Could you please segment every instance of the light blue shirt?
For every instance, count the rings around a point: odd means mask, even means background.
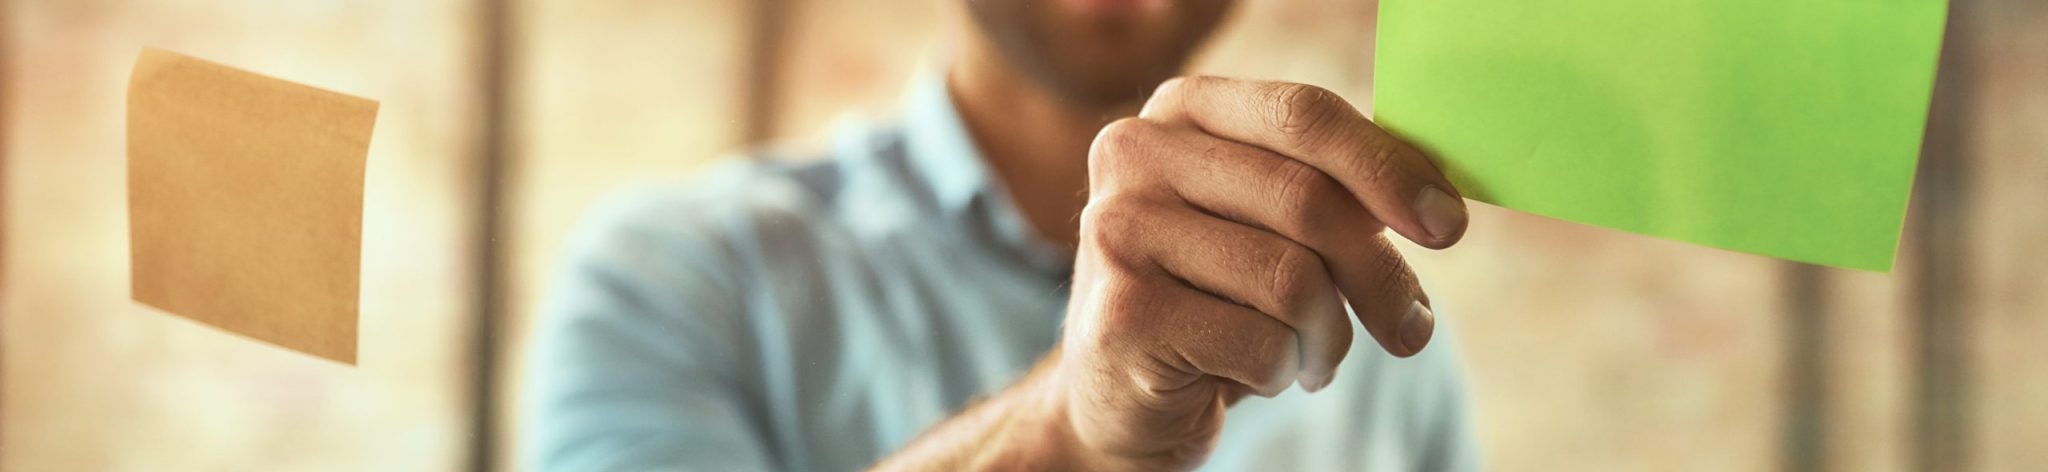
[[[1065,305],[1072,253],[1035,237],[989,173],[958,117],[941,76],[928,73],[911,87],[899,123],[842,125],[824,159],[732,161],[682,184],[625,191],[597,207],[578,230],[545,304],[525,390],[523,458],[536,470],[842,471],[865,468],[980,396],[1008,387],[1056,342]],[[1379,349],[1361,329],[1332,387],[1311,396],[1295,388],[1275,399],[1249,398],[1233,408],[1207,470],[1476,470],[1464,389],[1449,330],[1441,324],[1435,341],[1421,356],[1396,360]]]

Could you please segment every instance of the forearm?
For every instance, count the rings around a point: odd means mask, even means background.
[[[1054,383],[1047,380],[1058,361],[1057,348],[1016,384],[967,408],[927,430],[903,448],[871,468],[878,471],[1082,470],[1086,463],[1080,460],[1061,397],[1048,391]]]

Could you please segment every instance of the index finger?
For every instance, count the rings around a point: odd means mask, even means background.
[[[1262,148],[1304,162],[1337,180],[1381,222],[1417,244],[1431,248],[1446,248],[1461,239],[1468,219],[1462,198],[1441,171],[1418,150],[1386,132],[1332,92],[1314,86],[1295,83],[1251,81],[1201,76],[1172,79],[1162,84],[1140,113],[1141,118],[1189,123],[1213,135]]]

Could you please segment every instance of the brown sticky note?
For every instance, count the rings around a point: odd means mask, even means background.
[[[128,90],[127,133],[132,298],[138,302],[240,334],[343,363],[355,362],[362,206],[366,153],[377,111],[376,102],[272,78],[163,50],[145,49],[135,65]]]

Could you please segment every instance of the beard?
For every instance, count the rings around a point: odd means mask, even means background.
[[[1180,73],[1194,53],[1220,24],[1232,3],[1226,0],[1175,1],[1153,11],[1115,12],[1111,14],[1073,11],[1061,2],[1034,0],[969,0],[966,6],[974,24],[1011,67],[1064,102],[1086,107],[1112,107],[1142,102],[1159,83]]]

